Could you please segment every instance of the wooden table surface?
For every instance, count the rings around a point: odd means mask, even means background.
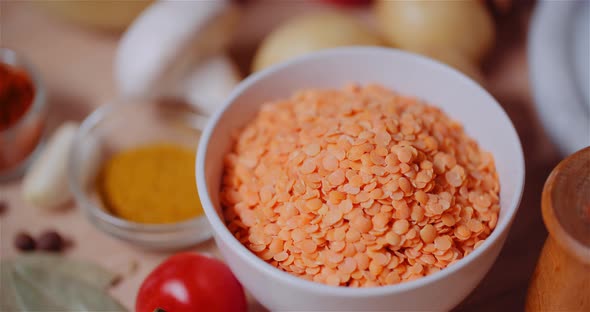
[[[485,85],[504,107],[515,124],[523,145],[526,162],[526,184],[522,203],[504,248],[493,268],[481,284],[456,310],[497,311],[501,309],[522,310],[527,286],[546,234],[540,215],[540,194],[547,175],[560,158],[547,138],[537,117],[530,93],[526,55],[526,33],[533,2],[518,2],[510,12],[496,16],[498,35],[497,46],[484,66]],[[118,35],[79,27],[57,19],[29,2],[1,1],[0,6],[0,46],[12,48],[21,52],[38,68],[47,86],[49,97],[50,130],[65,120],[80,120],[94,108],[116,96],[115,86],[112,77],[112,66]],[[58,213],[49,213],[27,206],[20,198],[20,180],[14,180],[0,185],[0,200],[8,203],[9,211],[0,217],[0,257],[14,257],[17,253],[12,244],[15,233],[24,230],[36,234],[46,229],[56,229],[73,240],[75,245],[66,253],[68,257],[92,260],[110,269],[125,274],[122,282],[112,289],[112,294],[131,310],[139,284],[155,265],[170,254],[142,251],[102,233],[87,221],[78,208],[74,206]],[[235,56],[244,70],[263,31],[253,35],[244,29],[241,38],[231,50]],[[258,26],[258,30],[277,22],[286,14],[292,14],[298,9],[286,8]],[[191,249],[216,253],[214,242],[209,241]],[[257,15],[262,8],[251,8],[246,16]],[[264,310],[251,300],[251,311]],[[248,29],[254,29],[255,19],[251,19]],[[283,5],[298,7],[293,1]]]

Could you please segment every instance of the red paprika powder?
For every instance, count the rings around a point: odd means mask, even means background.
[[[24,116],[31,106],[34,98],[35,92],[31,78],[25,71],[6,64],[0,63],[0,131],[8,129]]]
[[[39,79],[32,70],[17,54],[10,50],[0,48],[0,181],[14,177],[23,172],[30,159],[42,138],[46,117],[46,105],[44,93]]]

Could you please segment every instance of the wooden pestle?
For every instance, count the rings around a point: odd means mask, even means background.
[[[546,241],[530,284],[525,307],[526,311],[590,311],[590,147],[586,147],[570,156],[558,164],[550,174],[545,184],[542,196],[542,213],[544,222],[549,232],[549,236]]]

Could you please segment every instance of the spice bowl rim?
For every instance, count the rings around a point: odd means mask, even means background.
[[[83,139],[99,126],[102,121],[119,112],[126,106],[134,105],[153,105],[156,101],[152,99],[137,98],[120,98],[100,106],[84,119],[74,137],[68,156],[67,175],[69,187],[76,202],[82,207],[85,214],[92,223],[103,231],[120,239],[137,244],[148,249],[178,249],[198,244],[211,238],[213,234],[207,219],[204,214],[200,216],[179,222],[156,224],[142,223],[126,220],[109,213],[94,203],[90,198],[88,190],[93,188],[81,185],[77,176],[77,169],[80,165],[80,158],[81,154],[79,150],[83,145]],[[140,237],[141,234],[153,235],[162,234],[175,234],[182,236],[179,241],[169,241]],[[103,163],[102,159],[98,163]]]
[[[489,258],[495,259],[501,249],[521,201],[524,185],[524,177],[525,169],[521,143],[517,133],[507,114],[494,98],[482,87],[471,79],[458,71],[440,62],[417,54],[390,48],[374,47],[345,47],[314,52],[268,68],[253,74],[239,84],[211,118],[201,138],[197,155],[196,174],[198,187],[201,192],[201,199],[205,213],[215,233],[215,240],[230,250],[232,256],[238,256],[239,260],[231,259],[238,271],[244,267],[255,268],[256,273],[242,273],[249,278],[255,274],[274,279],[287,289],[304,292],[322,297],[337,298],[381,298],[391,295],[397,295],[422,288],[446,279],[467,266],[488,261],[485,257],[497,252],[495,256]],[[229,230],[216,208],[208,184],[209,176],[222,174],[217,172],[207,172],[207,157],[215,158],[221,155],[208,155],[213,136],[226,112],[233,109],[237,100],[255,86],[272,79],[276,79],[275,74],[300,66],[308,66],[310,62],[350,56],[362,54],[369,60],[371,55],[383,58],[389,57],[408,60],[423,67],[433,69],[464,85],[477,95],[486,99],[485,105],[492,104],[494,111],[510,126],[506,129],[516,153],[511,155],[514,159],[516,169],[512,178],[515,185],[514,194],[509,202],[500,209],[507,215],[499,220],[494,230],[478,248],[452,265],[432,274],[414,280],[391,285],[363,288],[336,287],[306,280],[283,271],[262,260],[237,240]],[[222,134],[231,130],[223,129]],[[304,78],[296,77],[295,80]]]

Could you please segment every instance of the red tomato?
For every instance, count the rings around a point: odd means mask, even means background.
[[[351,6],[362,5],[366,5],[371,3],[373,1],[371,0],[322,0],[322,1],[340,5]]]
[[[196,311],[203,312],[236,312],[247,311],[247,304],[242,286],[225,264],[218,260],[194,253],[179,253],[169,258],[158,266],[155,270],[150,273],[141,286],[136,301],[136,312],[153,312],[158,308],[162,309],[167,312],[192,312]]]

